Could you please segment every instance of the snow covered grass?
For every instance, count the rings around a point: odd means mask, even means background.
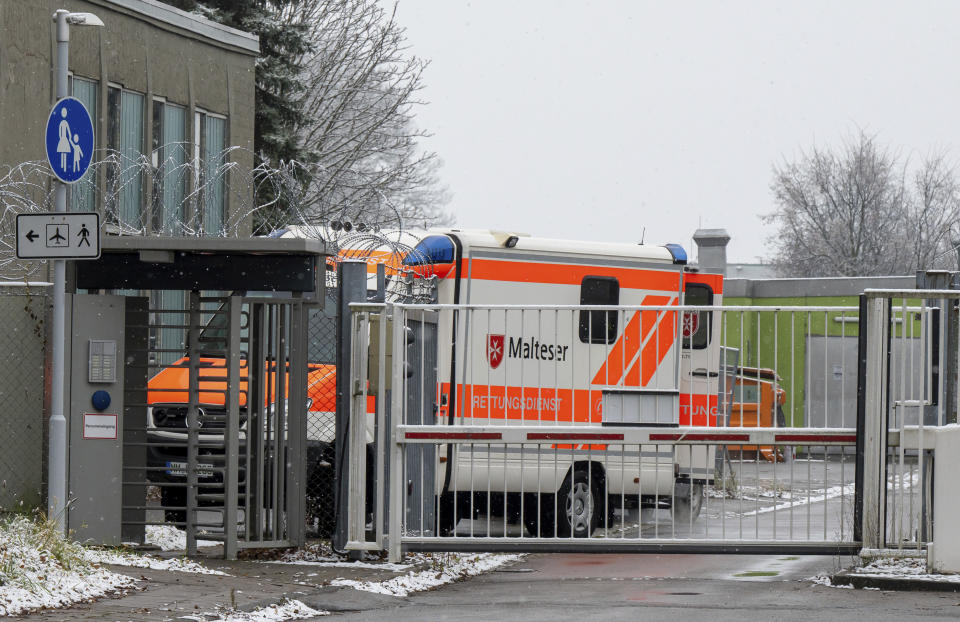
[[[360,590],[400,597],[407,597],[410,593],[433,589],[445,584],[461,580],[493,570],[502,565],[519,561],[524,555],[508,554],[474,554],[436,553],[412,555],[413,560],[418,566],[425,562],[428,566],[424,569],[411,571],[404,575],[380,582],[374,582],[339,579],[332,581],[330,585],[351,587]]]
[[[135,587],[136,583],[134,579],[108,571],[89,559],[83,547],[61,536],[54,521],[40,520],[34,521],[22,516],[15,516],[0,521],[0,615],[16,615],[47,608],[59,608]]]
[[[329,615],[329,611],[316,610],[297,600],[286,600],[280,603],[256,609],[250,612],[245,612],[233,610],[220,612],[218,618],[211,618],[207,615],[197,616],[183,616],[177,619],[192,620],[200,622],[278,622]]]

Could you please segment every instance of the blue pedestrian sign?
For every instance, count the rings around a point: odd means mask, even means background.
[[[64,183],[74,183],[83,177],[90,165],[94,146],[94,132],[91,117],[82,102],[72,97],[67,97],[56,102],[51,111],[46,128],[45,138],[47,158],[54,173]]]

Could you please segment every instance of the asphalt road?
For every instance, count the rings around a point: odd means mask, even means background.
[[[406,621],[439,620],[521,620],[525,622],[568,620],[640,620],[738,622],[749,620],[867,620],[871,621],[960,619],[960,594],[841,589],[817,584],[810,578],[833,573],[853,565],[850,558],[784,555],[536,554],[511,567],[428,593],[421,593],[361,614],[343,614],[346,619]],[[852,540],[853,464],[842,460],[795,459],[786,464],[734,461],[736,488],[711,491],[699,519],[694,524],[676,525],[669,510],[616,511],[617,524],[593,537],[633,539],[675,538],[837,542]],[[458,525],[459,535],[505,535],[520,536],[524,530],[518,524],[504,525],[502,520],[481,517]],[[911,495],[916,492],[908,481],[903,490]]]
[[[404,622],[430,620],[492,620],[533,622],[567,620],[597,621],[638,620],[740,622],[751,620],[831,620],[883,622],[887,621],[957,619],[960,615],[960,595],[917,592],[890,592],[833,588],[814,584],[807,577],[835,571],[850,560],[828,557],[684,555],[553,555],[529,555],[524,561],[509,568],[431,592],[417,594],[373,610],[338,615],[348,620]]]

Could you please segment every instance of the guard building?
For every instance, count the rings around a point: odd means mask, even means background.
[[[1,0],[0,5],[0,186],[11,180],[11,171],[34,171],[16,191],[31,195],[18,205],[0,198],[0,234],[6,242],[0,249],[0,392],[7,406],[0,410],[0,423],[6,431],[0,445],[0,511],[43,506],[45,440],[44,395],[49,394],[49,284],[48,263],[15,260],[13,243],[15,214],[25,208],[53,210],[52,179],[38,173],[46,159],[44,132],[55,97],[56,25],[51,16],[59,9],[96,14],[104,27],[70,27],[69,92],[83,103],[92,117],[94,132],[93,166],[68,192],[68,210],[100,212],[103,235],[221,236],[249,234],[253,191],[249,178],[253,166],[255,67],[260,47],[257,37],[153,0]],[[182,305],[180,292],[155,292],[151,305]],[[156,339],[182,341],[183,335],[170,330]]]

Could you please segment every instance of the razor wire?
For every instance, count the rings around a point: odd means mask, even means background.
[[[328,285],[335,286],[336,263],[345,259],[387,264],[389,277],[387,288],[397,302],[431,302],[436,281],[422,269],[415,271],[408,266],[425,231],[413,232],[405,230],[401,210],[382,194],[376,204],[362,208],[335,201],[325,204],[305,199],[314,167],[293,161],[246,166],[255,159],[251,150],[233,146],[207,158],[185,158],[193,149],[189,143],[166,144],[152,156],[102,149],[85,177],[70,188],[70,210],[100,212],[102,234],[121,236],[246,237],[254,234],[254,228],[268,237],[303,237],[322,240],[331,256],[328,262]],[[0,280],[20,281],[41,274],[46,262],[16,258],[15,222],[18,214],[54,211],[55,178],[46,161],[29,161],[0,169]],[[413,264],[429,265],[422,257]],[[157,158],[162,153],[171,157]]]

